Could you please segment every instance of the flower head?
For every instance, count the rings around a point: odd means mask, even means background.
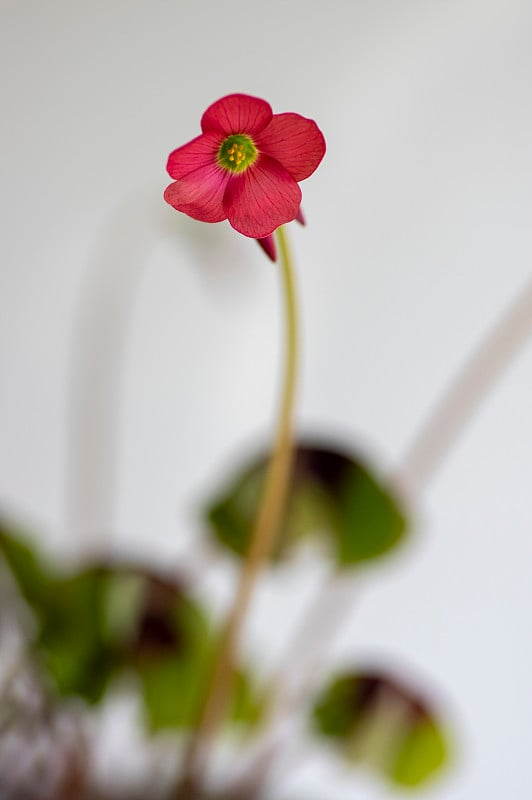
[[[218,100],[205,111],[201,120],[202,134],[170,154],[166,170],[174,180],[165,191],[165,200],[175,208],[200,221],[217,222],[228,219],[234,229],[246,236],[259,239],[267,238],[278,226],[297,218],[302,194],[297,183],[312,175],[325,154],[325,140],[315,122],[294,113],[273,114],[270,105],[261,99],[241,94],[233,94]]]

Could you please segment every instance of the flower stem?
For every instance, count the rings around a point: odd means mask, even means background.
[[[476,410],[508,366],[514,357],[528,340],[532,332],[532,282],[530,282],[467,361],[418,433],[399,467],[392,475],[392,482],[409,495],[420,493],[430,481]]]
[[[286,501],[293,459],[293,414],[297,376],[298,334],[296,299],[291,255],[284,230],[281,226],[277,231],[280,254],[281,273],[285,318],[285,356],[284,377],[275,438],[262,497],[248,551],[241,573],[232,607],[222,635],[198,726],[193,733],[185,756],[184,773],[178,792],[178,798],[185,798],[198,784],[214,739],[226,713],[232,686],[236,651],[245,618],[258,577],[275,546]]]

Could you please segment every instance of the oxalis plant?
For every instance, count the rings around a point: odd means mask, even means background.
[[[174,800],[289,798],[282,783],[321,750],[374,772],[397,789],[422,789],[442,770],[453,750],[448,721],[430,692],[380,662],[354,662],[328,674],[324,666],[335,637],[350,613],[349,592],[366,563],[390,554],[407,537],[416,495],[427,483],[482,396],[530,332],[532,291],[519,300],[468,364],[420,432],[397,472],[383,477],[345,442],[339,448],[317,435],[300,440],[295,433],[299,339],[295,272],[286,225],[295,220],[304,225],[299,183],[312,175],[326,154],[325,138],[315,122],[295,113],[274,114],[267,101],[237,93],[213,102],[201,117],[201,134],[169,155],[167,168],[172,180],[163,197],[176,210],[205,223],[228,221],[238,233],[257,240],[268,258],[278,267],[284,314],[284,376],[271,446],[224,478],[217,495],[204,501],[204,518],[220,554],[239,563],[228,616],[219,623],[188,586],[178,563],[163,573],[131,561],[105,558],[69,572],[44,560],[10,519],[0,523],[0,610],[2,662],[0,718],[0,798],[38,798],[166,798]],[[283,561],[297,564],[300,545],[313,543],[328,563],[328,575],[310,605],[279,669],[259,681],[242,655],[242,633],[261,575]],[[99,780],[92,757],[89,706],[98,705],[125,675],[143,704],[147,735],[157,741],[165,729],[176,734],[163,766],[131,788]],[[219,758],[230,741],[232,757]]]

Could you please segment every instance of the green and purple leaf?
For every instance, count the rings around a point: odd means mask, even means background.
[[[290,553],[301,539],[311,536],[326,540],[337,564],[342,567],[351,567],[385,554],[399,544],[406,532],[406,519],[399,500],[380,478],[362,461],[336,449],[312,443],[301,443],[297,448],[286,513],[275,554],[275,559],[281,559]],[[218,541],[240,556],[246,553],[263,488],[267,461],[266,457],[260,457],[253,464],[245,466],[207,510],[207,516],[214,534]]]
[[[151,731],[172,727],[191,727],[197,720],[205,686],[210,671],[218,634],[211,626],[205,613],[180,580],[143,567],[109,562],[86,567],[70,575],[47,564],[13,527],[0,523],[0,552],[11,571],[20,591],[34,615],[36,628],[33,646],[36,657],[60,696],[80,696],[89,703],[99,702],[112,681],[126,673],[135,676],[143,698],[147,725]],[[231,720],[241,725],[251,725],[257,722],[262,712],[263,700],[258,696],[249,673],[240,668],[235,680]]]
[[[314,731],[334,744],[340,753],[352,762],[366,764],[394,783],[403,787],[418,787],[437,774],[448,759],[448,737],[436,711],[428,701],[396,678],[378,671],[345,673],[330,682],[316,702],[312,719]]]

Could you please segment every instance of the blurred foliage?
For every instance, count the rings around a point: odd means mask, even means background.
[[[359,460],[336,450],[305,443],[297,447],[286,513],[274,558],[278,560],[287,556],[300,539],[309,536],[326,537],[338,566],[351,567],[389,552],[402,540],[406,531],[406,520],[397,498],[369,468]],[[207,517],[217,540],[241,557],[246,553],[264,483],[268,458],[262,456],[239,473],[222,493],[207,509]]]
[[[21,594],[33,612],[36,622],[35,649],[39,660],[60,695],[79,695],[90,703],[99,702],[112,680],[125,673],[136,675],[143,696],[148,726],[153,731],[169,727],[190,727],[196,723],[205,686],[211,669],[217,634],[212,630],[205,613],[186,591],[182,583],[144,568],[114,563],[102,563],[68,574],[49,566],[12,526],[0,522],[0,550],[14,577]],[[261,716],[263,703],[256,693],[250,675],[240,668],[235,680],[232,720],[241,724],[254,724]]]
[[[442,767],[448,758],[447,736],[430,705],[394,678],[377,672],[354,672],[337,677],[326,687],[313,709],[313,726],[315,731],[336,744],[340,752],[350,761],[367,763],[394,783],[403,787],[417,787],[422,785]]]

